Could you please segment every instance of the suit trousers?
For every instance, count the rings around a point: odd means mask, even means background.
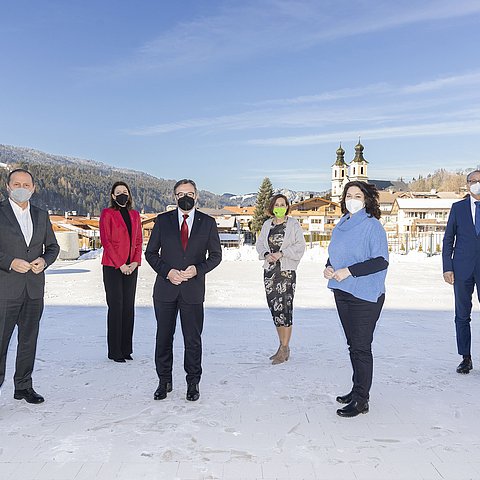
[[[14,376],[14,385],[15,389],[26,389],[32,387],[32,374],[34,366],[39,328],[40,319],[43,312],[44,304],[43,298],[30,299],[25,289],[19,298],[8,300],[0,299],[0,387],[3,383],[5,378],[6,361],[7,351],[11,337],[16,325],[18,329],[17,336],[18,340],[15,373]]]
[[[113,359],[122,359],[134,352],[132,344],[134,325],[134,306],[138,272],[138,267],[129,275],[125,275],[118,269],[108,266],[103,266],[103,278],[108,308],[107,321],[107,336],[108,358]]]
[[[353,373],[352,379],[353,383],[352,394],[352,399],[361,403],[369,400],[369,392],[372,384],[373,374],[373,357],[371,347],[373,340],[373,334],[385,300],[385,295],[383,294],[378,298],[377,302],[369,302],[355,297],[349,293],[334,288],[334,295],[337,309],[348,344]]]
[[[184,369],[186,373],[186,380],[187,384],[200,382],[202,371],[201,363],[202,359],[202,343],[201,336],[203,328],[204,316],[203,303],[193,304],[186,303],[180,292],[178,297],[172,301],[160,301],[154,298],[154,306],[157,323],[155,358],[156,369],[160,383],[172,382],[173,352],[173,342],[177,316],[179,312],[184,342]]]
[[[477,290],[477,295],[480,301],[480,272],[475,271],[473,275],[466,279],[462,279],[455,277],[454,285],[455,305],[455,320],[457,347],[459,355],[471,355],[471,330],[470,323],[471,321],[472,297],[475,286]]]

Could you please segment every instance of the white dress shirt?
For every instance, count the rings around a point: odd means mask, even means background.
[[[19,224],[25,240],[27,247],[30,243],[33,235],[33,223],[30,212],[30,202],[28,202],[27,206],[24,210],[16,203],[9,198],[9,200],[16,218]]]
[[[190,234],[193,224],[195,211],[195,207],[190,211],[185,213],[179,208],[177,208],[179,224],[180,231],[183,223],[184,218],[183,215],[188,215],[188,217],[186,220],[188,228],[188,236],[190,236]]]
[[[476,206],[475,202],[480,200],[475,200],[471,194],[470,196],[471,210],[473,222],[473,223],[475,227],[475,220]]]

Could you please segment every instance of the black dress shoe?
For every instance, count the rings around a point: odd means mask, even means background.
[[[457,373],[466,374],[468,374],[473,368],[473,364],[471,358],[471,356],[463,356],[463,360],[462,361],[458,366],[456,370]]]
[[[337,402],[343,404],[349,404],[352,400],[352,392],[342,396],[337,396],[336,399]]]
[[[114,358],[113,361],[119,363],[126,363],[126,360],[123,358]]]
[[[368,413],[369,409],[369,405],[368,402],[361,403],[356,401],[351,401],[349,404],[342,408],[337,410],[337,415],[344,417],[354,417],[360,414]]]
[[[162,400],[166,398],[168,392],[169,394],[172,390],[172,385],[171,381],[166,383],[159,383],[158,387],[154,393],[154,400]]]
[[[34,389],[30,387],[30,388],[19,390],[15,390],[14,393],[14,399],[20,400],[25,399],[28,403],[35,404],[43,403],[44,401],[44,397],[43,397],[34,391]]]
[[[198,400],[200,396],[198,384],[194,383],[190,384],[188,384],[186,396],[187,401],[196,401]]]
[[[133,360],[132,356],[131,355],[127,355],[123,358],[126,360]]]

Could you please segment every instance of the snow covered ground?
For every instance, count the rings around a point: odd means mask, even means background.
[[[199,402],[186,402],[181,330],[175,338],[174,389],[165,401],[153,401],[157,380],[153,362],[155,323],[151,299],[154,273],[146,263],[141,267],[138,288],[133,361],[121,365],[106,359],[105,332],[106,310],[99,258],[57,263],[48,270],[45,314],[42,321],[33,386],[47,399],[43,405],[32,405],[13,399],[14,341],[9,352],[6,380],[0,395],[0,480],[21,480],[253,479],[456,480],[480,478],[480,377],[478,301],[473,322],[474,371],[464,376],[454,373],[459,360],[455,346],[452,290],[442,279],[440,258],[417,253],[392,257],[387,282],[386,304],[376,332],[374,347],[375,371],[369,414],[350,419],[337,417],[335,396],[350,391],[351,369],[343,333],[322,272],[326,254],[322,249],[309,250],[298,270],[291,360],[275,367],[267,360],[278,344],[264,296],[261,265],[252,249],[226,251],[224,262],[208,276],[204,341],[204,371]]]

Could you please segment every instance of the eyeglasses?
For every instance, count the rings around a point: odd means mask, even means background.
[[[195,192],[180,192],[175,194],[176,198],[178,198],[179,199],[184,197],[187,196],[191,198],[194,198],[195,196]]]
[[[480,182],[480,179],[471,179],[473,180],[469,180],[468,179],[467,184],[471,184],[478,183]]]

